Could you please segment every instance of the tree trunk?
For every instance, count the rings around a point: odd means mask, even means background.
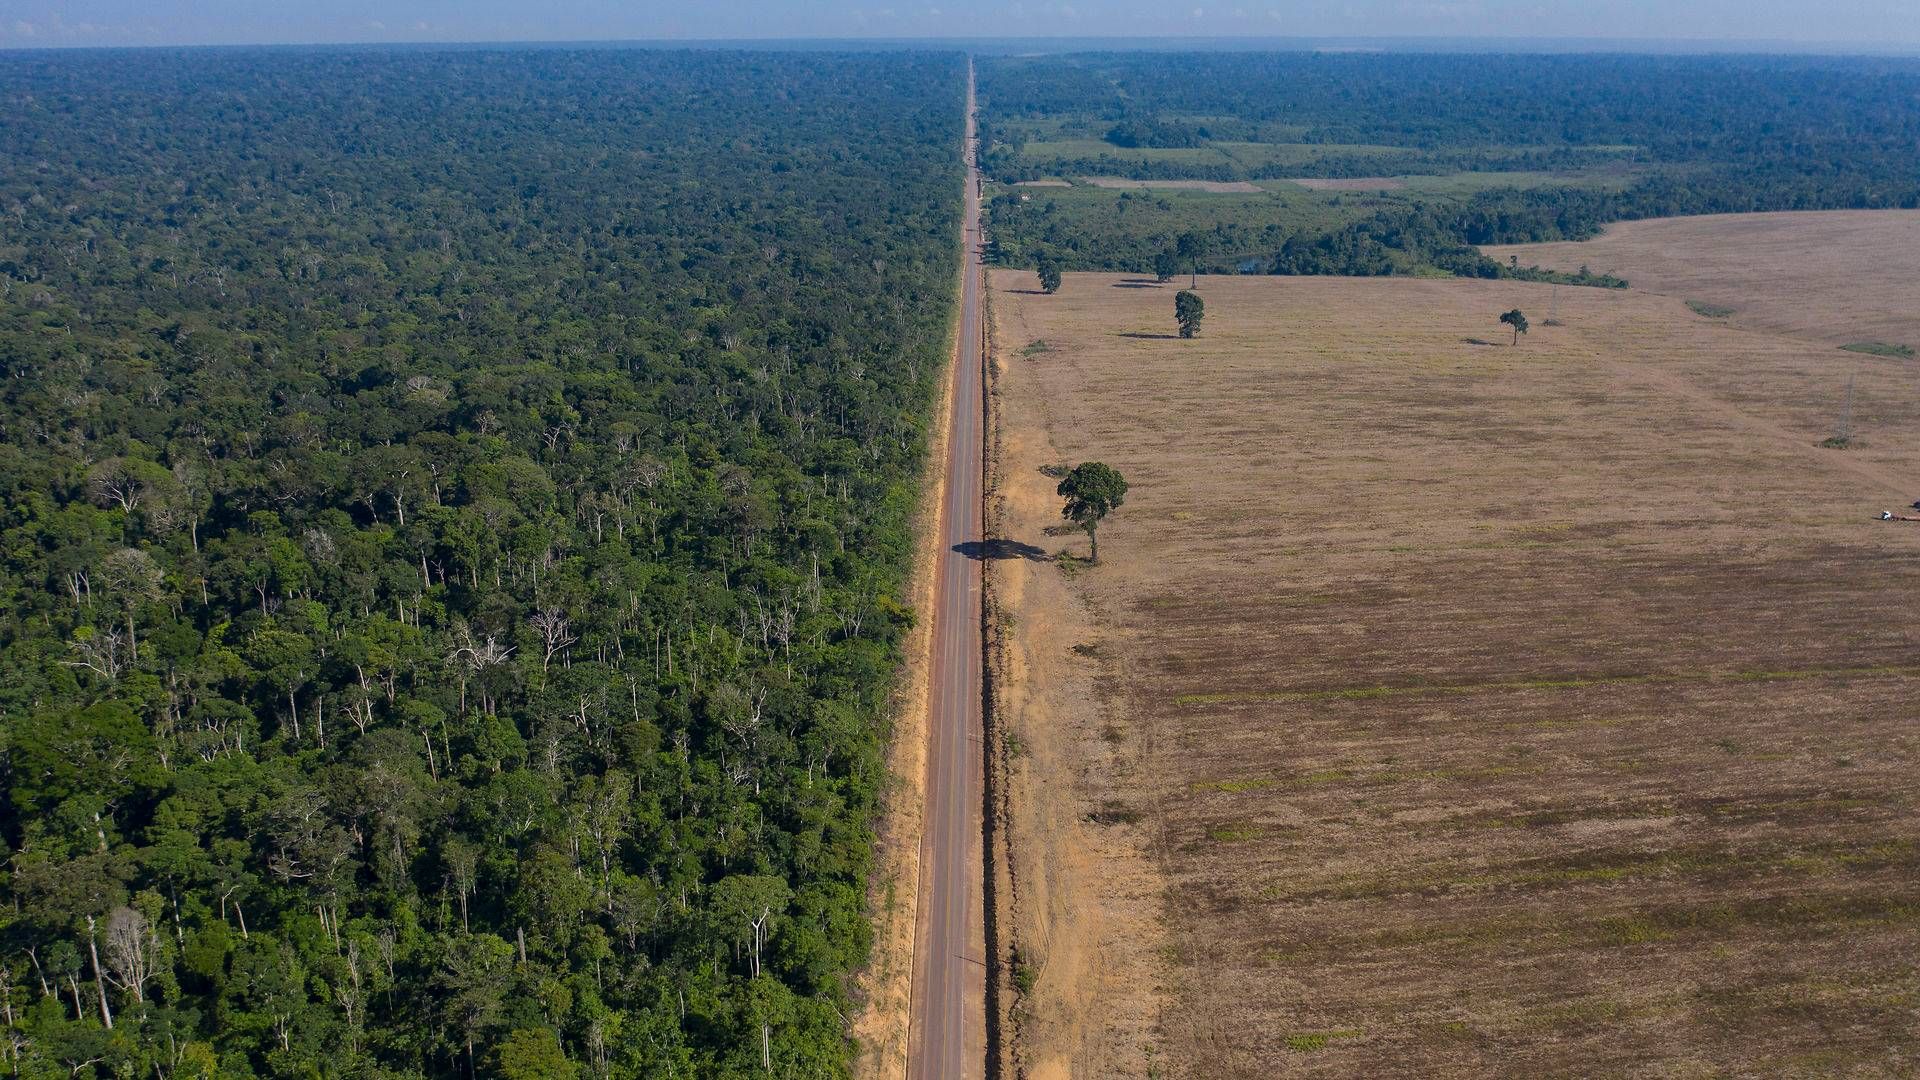
[[[1091,550],[1090,562],[1097,563],[1098,559],[1097,532],[1097,524],[1093,522],[1089,522],[1087,529],[1090,538]]]
[[[113,1027],[113,1020],[105,990],[95,933],[95,919],[90,915],[87,920],[89,931],[89,950],[92,962],[93,972],[104,1027],[110,1031]]]

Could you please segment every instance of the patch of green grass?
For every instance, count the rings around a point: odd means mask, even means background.
[[[1513,171],[1509,172],[1475,171],[1435,175],[1401,177],[1403,191],[1414,194],[1465,199],[1484,191],[1507,188],[1531,189],[1552,188],[1574,188],[1603,191],[1620,191],[1630,187],[1637,174],[1628,168],[1602,168],[1572,172]]]
[[[1232,159],[1211,145],[1186,148],[1119,147],[1099,138],[1070,138],[1027,142],[1021,150],[1022,160],[1037,162],[1109,158],[1125,161],[1218,165],[1229,163]]]
[[[1842,350],[1877,356],[1901,359],[1912,359],[1916,353],[1912,346],[1873,341],[1851,343],[1841,346]]]
[[[1011,958],[1012,983],[1022,995],[1030,994],[1037,983],[1038,969],[1019,948],[1014,948]]]
[[[1087,814],[1087,820],[1095,824],[1105,825],[1122,824],[1135,824],[1142,818],[1141,811],[1117,802],[1109,801]]]
[[[1232,794],[1236,794],[1266,789],[1275,785],[1276,781],[1269,778],[1252,778],[1248,779],[1197,782],[1193,785],[1196,790],[1210,790]]]
[[[1216,826],[1208,831],[1209,838],[1217,842],[1227,843],[1248,841],[1258,839],[1262,834],[1262,829],[1250,823],[1236,823]]]
[[[1724,319],[1734,314],[1736,309],[1706,302],[1689,300],[1685,304],[1697,314],[1707,318]]]
[[[1289,1049],[1296,1052],[1312,1052],[1324,1049],[1334,1040],[1356,1038],[1365,1033],[1357,1029],[1338,1030],[1318,1032],[1300,1032],[1286,1036],[1285,1041]]]
[[[1030,357],[1049,352],[1054,351],[1053,346],[1043,339],[1031,342],[1021,350],[1021,354],[1026,357]]]

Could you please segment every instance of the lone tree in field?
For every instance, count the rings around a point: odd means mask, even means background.
[[[1179,264],[1179,256],[1173,250],[1163,250],[1154,256],[1153,266],[1156,282],[1163,283],[1170,281],[1177,272]]]
[[[1199,332],[1204,313],[1204,302],[1198,293],[1188,290],[1182,290],[1176,295],[1175,314],[1179,327],[1179,335],[1182,339],[1195,337]]]
[[[1129,485],[1118,471],[1103,463],[1087,462],[1074,467],[1058,485],[1057,493],[1066,499],[1062,512],[1063,516],[1086,530],[1091,542],[1091,561],[1098,562],[1097,526],[1105,516],[1122,505]]]
[[[1189,231],[1179,235],[1176,242],[1177,255],[1191,265],[1192,277],[1189,288],[1197,288],[1197,270],[1199,261],[1210,252],[1210,237],[1200,232]]]
[[[1513,344],[1517,345],[1517,340],[1519,336],[1528,332],[1529,326],[1528,320],[1521,310],[1516,308],[1499,316],[1500,323],[1510,326],[1513,331]]]
[[[1058,263],[1050,259],[1042,259],[1037,266],[1037,272],[1040,284],[1047,294],[1055,294],[1062,284],[1062,273]]]

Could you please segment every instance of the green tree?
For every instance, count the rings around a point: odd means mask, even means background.
[[[1528,332],[1529,326],[1527,318],[1520,309],[1516,308],[1500,315],[1499,322],[1510,327],[1513,332],[1513,339],[1512,343],[1516,345],[1519,336]]]
[[[1055,294],[1062,284],[1062,272],[1058,262],[1049,258],[1040,260],[1037,267],[1037,275],[1043,290],[1048,294]]]
[[[1057,488],[1057,493],[1066,500],[1062,513],[1064,517],[1085,529],[1089,536],[1091,547],[1091,561],[1098,562],[1097,527],[1102,519],[1123,504],[1129,485],[1118,471],[1103,463],[1087,462],[1076,466],[1063,478]]]
[[[1179,264],[1179,256],[1174,250],[1164,249],[1154,255],[1153,260],[1153,271],[1157,282],[1164,283],[1171,280],[1177,272]]]
[[[506,1080],[573,1080],[578,1074],[578,1066],[567,1059],[557,1033],[545,1027],[533,1029],[517,1029],[505,1036],[491,1052],[492,1074]]]
[[[1178,257],[1189,264],[1192,272],[1190,288],[1197,288],[1197,273],[1199,262],[1208,255],[1211,249],[1211,239],[1207,234],[1195,231],[1180,233],[1176,241],[1176,250]]]
[[[1195,291],[1183,290],[1176,295],[1175,314],[1179,327],[1180,338],[1192,338],[1198,335],[1204,314],[1204,301]]]

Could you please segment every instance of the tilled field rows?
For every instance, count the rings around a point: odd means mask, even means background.
[[[1920,1067],[1920,834],[1913,777],[1920,746],[1920,528],[1869,520],[1920,495],[1920,398],[1909,366],[1701,320],[1672,297],[1561,288],[1557,326],[1543,327],[1548,287],[1476,282],[1208,279],[1203,337],[1168,340],[1173,293],[1114,276],[1072,276],[1059,296],[1016,295],[1011,274],[999,278],[1008,326],[1048,346],[1010,359],[1009,392],[1040,395],[1060,455],[1111,462],[1133,482],[1127,505],[1102,529],[1103,566],[1079,572],[1072,585],[1107,624],[1087,655],[1113,688],[1111,739],[1151,748],[1132,797],[1097,814],[1103,828],[1142,830],[1158,853],[1179,992],[1160,1033],[1170,1061],[1194,1076],[1901,1074]],[[1852,372],[1854,450],[1825,449]],[[1534,315],[1535,331],[1513,348],[1493,317],[1516,305]],[[1084,552],[1082,540],[1044,539],[1038,514],[1013,539]]]

